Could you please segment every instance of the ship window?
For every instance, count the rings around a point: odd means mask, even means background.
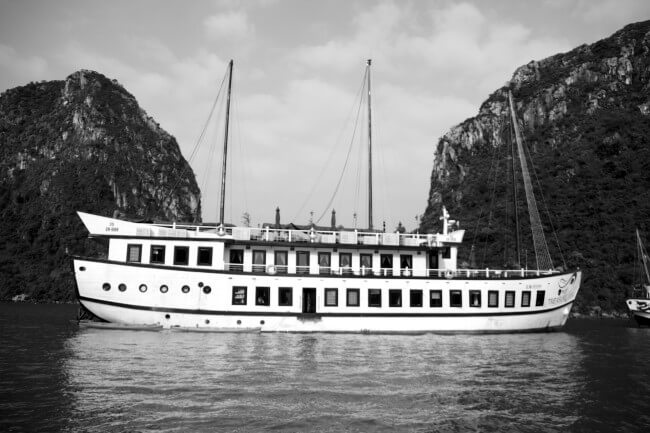
[[[505,307],[514,307],[515,303],[515,292],[513,291],[506,291],[505,294]]]
[[[544,304],[545,295],[545,291],[537,291],[536,296],[536,306],[543,306]]]
[[[350,253],[339,253],[339,267],[341,270],[342,274],[346,274],[347,275],[352,274],[352,254]]]
[[[450,259],[451,257],[451,249],[448,247],[442,249],[442,258],[445,259]]]
[[[147,286],[145,284],[141,284],[139,287],[140,292],[142,292],[143,293],[147,291]]]
[[[521,305],[523,307],[528,307],[530,306],[531,296],[531,292],[529,291],[524,291],[522,292]]]
[[[127,247],[127,262],[141,262],[141,254],[142,246],[139,244],[128,244]]]
[[[153,245],[151,246],[150,255],[150,263],[155,264],[164,264],[165,262],[165,246],[161,245]]]
[[[402,305],[402,290],[400,289],[390,289],[389,292],[389,306],[392,307],[401,307]]]
[[[118,286],[118,290],[121,292],[122,292],[126,291],[127,287],[124,283],[120,283]]]
[[[381,307],[381,289],[369,289],[368,292],[368,306],[371,307]]]
[[[185,246],[177,246],[175,247],[174,248],[174,265],[188,265],[189,261],[189,247]]]
[[[160,292],[163,293],[167,293],[168,291],[168,286],[166,285],[161,285],[160,288]]]
[[[322,274],[330,274],[331,270],[331,253],[327,252],[319,252],[318,255],[319,273]]]
[[[442,291],[438,290],[430,290],[430,307],[442,307]]]
[[[488,290],[488,307],[498,307],[499,298],[498,293],[499,295],[498,291],[494,290],[490,290],[489,292]]]
[[[410,276],[412,273],[413,263],[412,265],[413,256],[411,255],[400,255],[400,264],[401,274],[405,276]]]
[[[347,289],[347,300],[346,304],[347,306],[358,307],[360,304],[360,290],[358,289]]]
[[[334,288],[326,288],[325,291],[325,306],[338,306],[338,289]]]
[[[393,257],[392,254],[381,254],[380,257],[380,265],[382,273],[382,275],[387,276],[392,276],[393,261]]]
[[[204,286],[202,290],[203,290],[204,294],[210,294],[211,292],[211,287],[209,286]]]
[[[111,285],[108,283],[104,283],[102,286],[103,290],[105,291],[109,291],[111,289]]]
[[[270,288],[268,287],[256,287],[256,305],[265,306],[271,305],[270,304]]]
[[[470,303],[470,307],[481,307],[481,292],[476,290],[471,290],[469,293]]]
[[[275,251],[274,255],[275,261],[276,272],[278,273],[285,274],[287,273],[287,268],[288,258],[287,260],[288,255],[287,251]]]
[[[181,289],[182,293],[186,293],[185,294],[189,293],[190,289],[191,288],[187,285],[183,285]]]
[[[299,274],[309,274],[309,251],[296,251],[296,272]]]
[[[292,288],[290,287],[281,287],[280,286],[278,294],[279,292],[278,305],[281,306],[292,306],[292,302],[293,298],[292,293]]]
[[[235,305],[246,305],[247,301],[247,287],[243,286],[233,286],[232,304]]]
[[[372,273],[372,266],[373,258],[372,254],[360,254],[360,259],[361,271],[362,275],[367,275]]]
[[[212,264],[212,260],[213,248],[211,247],[198,247],[197,264],[197,265],[202,266],[211,266]]]
[[[239,272],[243,271],[244,254],[243,250],[234,249],[229,251],[229,263],[228,270],[233,271],[239,271]]]
[[[423,305],[423,294],[422,290],[410,290],[410,306],[413,307],[422,307]]]
[[[266,266],[265,268],[266,262],[266,250],[253,250],[253,266],[252,268],[253,272],[265,272]]]
[[[451,291],[450,292],[450,306],[453,307],[462,307],[462,292],[459,290],[453,290]]]

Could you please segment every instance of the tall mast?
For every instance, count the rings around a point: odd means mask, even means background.
[[[227,152],[229,131],[229,118],[230,106],[231,92],[232,80],[233,60],[231,59],[229,63],[229,73],[228,88],[226,108],[225,130],[223,152],[222,177],[221,187],[220,216],[219,222],[223,227],[224,221],[225,197],[226,189]]]
[[[644,272],[646,277],[646,281],[650,284],[650,272],[649,272],[646,259],[647,255],[645,248],[641,239],[640,234],[638,229],[636,229],[637,243],[640,259],[641,257],[641,263],[643,264]]]
[[[373,229],[373,225],[372,184],[372,116],[371,93],[371,79],[370,68],[372,59],[367,59],[367,89],[368,111],[368,219],[369,229]]]
[[[515,219],[516,237],[516,242],[517,266],[521,266],[520,239],[520,228],[518,215],[517,192],[516,174],[515,167],[515,141],[512,140],[513,131],[512,122],[509,122],[509,136],[511,151],[512,178],[513,192],[513,207]]]
[[[522,139],[514,109],[514,103],[511,91],[508,91],[510,110],[517,146],[521,168],[529,215],[537,266],[537,270],[548,270],[553,268],[552,262],[550,256],[541,223],[541,221],[537,207],[535,198],[524,152]]]

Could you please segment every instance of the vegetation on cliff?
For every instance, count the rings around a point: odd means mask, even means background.
[[[99,252],[104,246],[87,239],[87,232],[74,212],[79,210],[112,217],[115,211],[134,217],[197,221],[200,217],[200,194],[192,171],[182,155],[176,141],[139,107],[136,99],[117,83],[95,72],[79,70],[64,81],[33,83],[5,91],[0,97],[0,206],[0,299],[5,299],[19,293],[26,293],[34,300],[69,301],[75,297],[69,255]]]
[[[513,191],[508,183],[511,178],[510,138],[507,98],[508,88],[513,92],[525,142],[536,174],[532,179],[536,185],[540,210],[548,207],[550,217],[541,216],[547,233],[556,230],[557,237],[547,236],[555,266],[578,267],[584,270],[582,288],[577,300],[577,310],[583,312],[596,308],[602,311],[621,311],[625,309],[624,298],[630,294],[635,272],[635,227],[650,236],[650,21],[628,25],[607,39],[522,66],[514,74],[509,86],[497,90],[482,104],[478,115],[453,128],[439,140],[436,150],[427,209],[422,221],[422,230],[437,228],[441,206],[445,205],[453,216],[462,220],[468,246],[459,257],[467,265],[497,268],[516,266]],[[535,268],[533,249],[521,185],[516,203],[520,212],[522,243],[528,246],[522,252],[520,265]]]

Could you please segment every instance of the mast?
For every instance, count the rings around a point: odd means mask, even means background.
[[[512,140],[512,135],[513,131],[512,122],[509,122],[509,136],[511,151],[512,180],[513,190],[513,207],[515,219],[516,237],[516,242],[517,266],[521,266],[520,239],[520,228],[518,215],[517,194],[517,188],[515,166],[515,141]]]
[[[371,93],[371,79],[370,68],[372,60],[367,58],[367,89],[368,111],[368,219],[369,229],[373,229],[373,225],[372,184],[372,116]]]
[[[231,59],[229,63],[229,73],[228,88],[226,108],[225,128],[223,152],[222,177],[221,185],[220,214],[219,222],[222,227],[224,224],[224,215],[225,203],[226,183],[227,157],[227,152],[229,129],[229,118],[230,106],[231,92],[232,80],[233,60]]]
[[[552,263],[543,231],[539,214],[525,157],[522,139],[514,109],[514,104],[511,91],[509,89],[508,94],[511,117],[515,135],[524,184],[532,234],[537,266],[537,270],[549,270],[553,268]]]
[[[647,259],[647,254],[645,250],[645,248],[641,239],[640,234],[638,229],[636,229],[637,243],[640,258],[643,265],[645,275],[646,279],[646,282],[650,283],[650,273],[648,269],[647,262],[646,257]]]

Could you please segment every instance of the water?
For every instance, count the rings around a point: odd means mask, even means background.
[[[422,335],[418,336],[307,334],[212,334],[80,329],[72,322],[77,308],[63,305],[0,304],[0,431],[140,432],[157,431],[422,431],[586,431],[647,431],[650,426],[650,329],[639,329],[624,321],[571,320],[563,332],[544,334],[484,335]]]

